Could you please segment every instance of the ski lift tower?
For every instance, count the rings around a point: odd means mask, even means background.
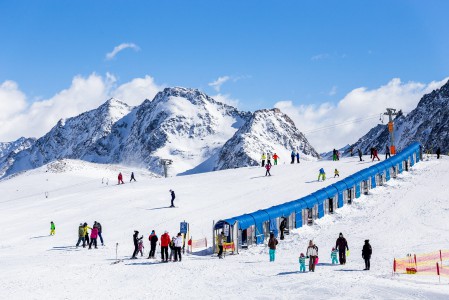
[[[163,164],[165,178],[167,178],[168,174],[167,170],[169,165],[171,165],[173,162],[173,160],[169,159],[161,159],[160,162],[162,166]]]
[[[396,113],[396,109],[390,108],[386,108],[387,112],[384,113],[384,115],[388,115],[389,117],[388,129],[390,133],[391,142],[390,149],[390,153],[393,155],[397,154],[396,153],[396,152],[394,144],[394,128],[393,115],[397,115],[399,113]]]

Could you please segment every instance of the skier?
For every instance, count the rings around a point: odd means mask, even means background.
[[[319,173],[318,180],[319,182],[321,177],[324,182],[326,178],[325,172],[323,168],[320,168]]]
[[[221,260],[223,257],[222,258],[223,251],[223,242],[224,242],[226,237],[225,236],[223,230],[217,237],[217,244],[219,249],[218,256]]]
[[[132,255],[131,259],[137,259],[136,254],[137,256],[138,250],[138,242],[143,239],[143,237],[142,235],[139,239],[138,237],[139,231],[136,231],[135,229],[133,237],[134,249],[133,255]]]
[[[174,236],[173,235],[172,239],[169,244],[170,251],[170,255],[169,260],[172,261],[175,251],[175,241],[176,237]]]
[[[309,257],[309,271],[310,271],[314,272],[315,270],[316,258],[317,260],[318,254],[318,247],[314,244],[312,240],[310,240],[309,243],[309,245],[307,249],[306,256]]]
[[[85,246],[85,237],[84,226],[81,222],[78,229],[78,241],[76,245],[77,248],[82,240],[83,243],[83,249]]]
[[[373,157],[374,151],[374,147],[371,147],[370,150],[370,159],[374,158]]]
[[[181,256],[181,248],[183,243],[183,239],[181,233],[178,233],[176,238],[175,239],[174,243],[175,247],[175,251],[174,262],[178,262],[177,261],[181,262],[182,257]]]
[[[353,157],[353,147],[351,147],[350,150],[350,156]]]
[[[380,158],[378,156],[378,152],[376,148],[373,148],[372,155],[373,156],[372,160],[373,162],[375,158],[377,158],[379,162],[380,160]]]
[[[170,241],[170,237],[167,231],[166,230],[162,236],[161,234],[161,257],[163,262],[168,262],[168,249]]]
[[[334,174],[334,178],[337,177],[339,177],[339,172],[335,167]]]
[[[362,151],[359,149],[361,148],[357,149],[358,154],[360,161],[363,161],[362,156]]]
[[[276,238],[274,237],[274,233],[272,232],[271,231],[270,236],[268,243],[269,250],[270,262],[274,262],[275,260],[276,244],[277,246],[278,242]]]
[[[294,164],[296,154],[294,150],[291,152],[291,164]]]
[[[89,245],[90,241],[89,240],[89,234],[88,230],[93,228],[89,227],[87,223],[86,222],[83,224],[84,228],[84,235],[86,243],[86,245]]]
[[[299,259],[300,268],[300,272],[306,273],[305,272],[305,264],[306,258],[303,253],[301,253]]]
[[[95,221],[93,227],[98,229],[98,236],[100,239],[101,245],[104,246],[104,242],[102,236],[102,225],[98,222]]]
[[[339,161],[340,154],[339,150],[336,150],[336,160]]]
[[[175,195],[174,191],[170,189],[171,199],[171,206],[169,207],[175,207],[174,205]]]
[[[264,167],[266,158],[266,156],[264,152],[261,157],[261,166]]]
[[[341,234],[340,232],[339,237],[336,242],[336,247],[334,248],[338,249],[339,253],[339,258],[340,264],[344,265],[346,262],[346,250],[350,251],[349,250],[349,249],[346,239],[344,238],[342,232]]]
[[[273,156],[274,164],[275,165],[277,165],[277,161],[279,158],[279,157],[275,152]]]
[[[334,147],[333,152],[333,161],[336,161],[337,159],[337,151]]]
[[[158,239],[157,235],[156,235],[154,230],[152,230],[151,234],[149,236],[150,246],[151,246],[149,254],[148,259],[152,258],[154,259],[155,254],[156,246]]]
[[[333,246],[331,254],[332,264],[338,264],[338,250],[336,250]]]
[[[299,161],[300,158],[300,155],[298,151],[296,154],[297,163],[300,163],[300,159]]]
[[[143,251],[144,247],[143,240],[139,240],[138,243],[138,253],[142,254],[141,255],[142,258],[143,255]]]
[[[372,252],[372,249],[370,243],[369,245],[369,240],[365,240],[365,243],[362,250],[362,257],[365,261],[365,269],[363,270],[370,270],[370,260]]]
[[[130,183],[132,180],[136,181],[133,171],[131,174]]]
[[[391,157],[390,153],[390,149],[388,145],[386,145],[385,159],[389,158],[390,157]]]
[[[270,172],[271,166],[271,164],[267,164],[266,166],[265,164],[266,172],[265,176],[269,175],[270,176],[271,176]]]
[[[51,224],[50,235],[55,235],[55,225],[53,221],[51,221]]]
[[[267,164],[273,165],[271,163],[271,155],[268,151],[267,154]]]
[[[119,172],[118,177],[118,184],[122,183],[123,184],[124,184],[123,180],[123,176],[121,172]]]
[[[280,225],[280,239],[283,240],[284,240],[284,231],[287,226],[287,219],[285,218],[284,217]]]
[[[440,159],[441,150],[439,146],[436,151],[437,157],[437,159]]]
[[[90,237],[91,239],[89,246],[89,249],[91,249],[92,245],[93,244],[96,250],[97,248],[97,242],[98,232],[98,228],[94,226],[91,231]]]

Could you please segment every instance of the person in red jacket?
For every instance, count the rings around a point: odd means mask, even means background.
[[[279,157],[275,152],[273,156],[274,164],[275,165],[277,165],[277,161],[279,158]]]
[[[163,235],[161,237],[161,251],[162,261],[164,262],[168,262],[168,249],[170,242],[170,237],[167,231],[165,231]]]
[[[118,175],[118,184],[122,183],[123,184],[124,184],[123,179],[123,177],[121,171]]]
[[[379,162],[380,160],[380,158],[378,156],[378,152],[376,148],[373,148],[373,156],[372,160],[373,162],[375,158],[377,158]]]

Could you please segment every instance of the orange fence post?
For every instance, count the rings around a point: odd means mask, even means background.
[[[393,268],[394,273],[396,273],[396,259],[394,259]]]

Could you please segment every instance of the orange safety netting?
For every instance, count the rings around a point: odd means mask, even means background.
[[[436,275],[449,276],[449,250],[440,250],[434,252],[422,254],[408,254],[406,258],[394,259],[394,263],[393,268],[395,273],[415,274],[426,275]]]

